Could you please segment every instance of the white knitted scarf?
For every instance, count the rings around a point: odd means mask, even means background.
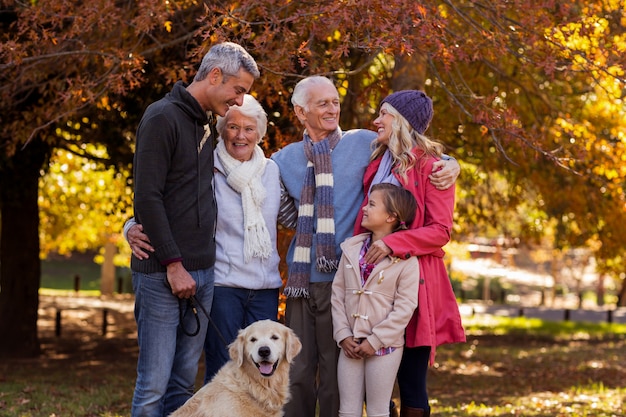
[[[216,148],[217,156],[224,168],[228,185],[241,195],[244,224],[244,260],[247,264],[251,257],[256,257],[266,259],[270,256],[273,248],[269,232],[262,214],[262,205],[266,196],[266,190],[261,180],[267,161],[261,148],[256,145],[251,160],[242,162],[234,158],[227,152],[223,140],[219,140]]]

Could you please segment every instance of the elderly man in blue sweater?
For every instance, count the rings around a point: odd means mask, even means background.
[[[302,343],[303,349],[291,369],[291,400],[285,408],[285,417],[314,417],[319,400],[319,416],[328,417],[338,415],[339,403],[336,370],[339,350],[333,339],[331,311],[331,286],[341,253],[340,242],[351,236],[357,212],[363,200],[363,175],[372,151],[371,143],[377,135],[372,131],[363,129],[343,131],[339,128],[340,102],[338,91],[330,79],[320,76],[311,76],[300,81],[295,87],[292,98],[295,114],[304,126],[303,140],[289,145],[273,155],[272,159],[278,164],[283,185],[298,209],[296,233],[287,253],[289,275],[284,292],[287,297],[286,312],[286,324],[295,331]],[[431,179],[436,186],[446,189],[455,181],[460,169],[456,160],[439,162],[436,168],[444,167]]]

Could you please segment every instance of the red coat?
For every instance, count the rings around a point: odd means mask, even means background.
[[[434,359],[435,348],[441,344],[462,342],[466,340],[457,303],[443,259],[445,254],[442,247],[449,242],[453,221],[455,186],[443,191],[435,189],[428,178],[436,158],[429,157],[418,162],[419,165],[407,172],[407,180],[394,173],[399,182],[415,196],[417,203],[416,217],[409,230],[396,232],[382,239],[392,249],[392,255],[403,258],[418,256],[420,268],[420,285],[418,295],[418,308],[411,319],[406,329],[406,347],[431,346],[431,363]],[[369,163],[364,175],[364,190],[368,190],[380,164],[381,157]],[[355,224],[355,234],[366,231],[361,225],[363,213],[360,209]],[[418,159],[424,152],[415,147],[413,152]],[[367,194],[361,208],[367,204]]]

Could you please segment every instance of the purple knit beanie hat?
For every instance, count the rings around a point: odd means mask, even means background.
[[[380,104],[388,103],[402,115],[418,133],[423,134],[427,129],[433,117],[433,106],[432,101],[423,91],[415,90],[403,90],[394,93],[386,97]]]

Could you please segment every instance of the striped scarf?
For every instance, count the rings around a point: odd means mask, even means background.
[[[334,183],[331,153],[341,138],[341,131],[338,129],[319,142],[313,142],[305,131],[304,138],[304,151],[308,161],[301,194],[296,231],[293,261],[289,269],[289,276],[283,293],[288,297],[309,297],[309,283],[311,268],[311,248],[313,244],[314,224],[316,239],[316,267],[318,271],[328,273],[336,270],[339,262],[336,255],[334,212],[333,202],[334,192]]]

